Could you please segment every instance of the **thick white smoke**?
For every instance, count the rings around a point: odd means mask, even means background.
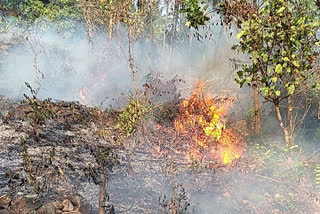
[[[112,40],[108,39],[104,33],[97,33],[89,40],[84,26],[77,22],[77,31],[70,34],[61,31],[53,24],[42,30],[41,25],[35,25],[27,31],[17,28],[9,28],[6,34],[3,34],[1,40],[6,39],[8,43],[16,43],[7,50],[7,54],[2,56],[1,68],[0,93],[13,98],[22,99],[24,93],[28,93],[25,82],[29,83],[34,89],[38,89],[38,97],[43,99],[49,97],[57,100],[78,101],[93,105],[98,105],[102,102],[110,104],[112,99],[117,98],[121,92],[126,93],[132,89],[131,75],[128,65],[128,41],[126,29],[122,28]],[[211,39],[203,39],[199,41],[191,34],[177,41],[170,59],[168,44],[164,47],[160,44],[154,44],[150,41],[142,38],[137,41],[133,41],[132,54],[138,79],[142,83],[146,74],[152,71],[164,73],[167,79],[177,75],[187,82],[181,89],[190,88],[195,79],[212,80],[217,87],[213,87],[215,92],[237,87],[233,80],[232,70],[229,60],[231,52],[229,38],[221,27],[217,26],[206,33],[212,34]],[[186,96],[189,90],[183,90]]]

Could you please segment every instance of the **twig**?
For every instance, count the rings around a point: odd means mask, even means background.
[[[310,160],[306,161],[305,165],[307,166],[317,158],[320,154],[320,149],[318,149],[315,153],[314,155]]]
[[[272,178],[264,176],[257,174],[255,174],[255,176],[261,178],[275,182],[283,184],[284,183],[279,180]]]

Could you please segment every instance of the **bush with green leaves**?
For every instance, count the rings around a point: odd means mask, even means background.
[[[187,21],[186,24],[188,27],[192,27],[196,29],[198,29],[198,26],[201,25],[205,25],[205,22],[210,20],[209,16],[208,16],[207,12],[206,12],[209,6],[208,5],[204,5],[205,3],[205,1],[201,1],[200,4],[198,0],[185,0],[184,2],[184,6],[180,11],[181,13],[185,13]]]
[[[116,126],[124,137],[129,137],[134,134],[137,129],[137,128],[141,123],[142,121],[149,112],[151,110],[151,106],[149,102],[142,96],[137,97],[133,96],[128,96],[128,100],[127,104],[123,107],[119,114],[118,119],[118,123]]]

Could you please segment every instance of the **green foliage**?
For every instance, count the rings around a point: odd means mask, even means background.
[[[314,164],[314,170],[313,168],[314,177],[314,181],[317,188],[319,189],[320,183],[320,164]]]
[[[60,20],[65,19],[76,19],[80,20],[81,16],[81,12],[79,6],[76,1],[68,0],[59,0],[53,1],[48,4],[44,4],[42,1],[38,0],[28,0],[30,1],[25,1],[19,4],[20,9],[22,18],[26,19],[29,22],[34,22],[44,17],[47,17],[52,21]]]
[[[283,146],[274,138],[274,134],[266,136],[263,136],[249,140],[247,151],[248,157],[252,164],[250,168],[252,173],[250,176],[251,178],[256,176],[255,181],[262,180],[258,182],[262,187],[253,194],[249,196],[249,204],[259,204],[262,200],[267,202],[262,207],[266,210],[270,210],[270,213],[274,213],[276,209],[278,213],[303,213],[310,206],[309,202],[313,203],[313,191],[309,189],[314,182],[313,179],[313,173],[309,166],[309,159],[305,159],[308,155],[297,145]],[[310,194],[310,197],[302,197],[303,194]]]
[[[265,162],[271,160],[283,161],[286,160],[292,151],[299,151],[299,149],[298,145],[284,146],[280,146],[276,144],[269,144],[265,145],[256,143],[258,144],[255,144],[255,151],[253,151],[259,158],[261,160]]]
[[[134,134],[137,128],[141,123],[142,121],[151,109],[151,107],[148,101],[144,99],[136,98],[138,97],[129,96],[128,98],[128,102],[126,105],[121,111],[118,117],[118,123],[116,127],[120,129],[120,131],[124,136],[125,137],[129,137],[133,134]]]
[[[65,36],[70,36],[72,32],[76,31],[76,22],[83,19],[82,13],[78,2],[71,0],[59,0],[51,1],[47,4],[46,4],[39,0],[35,0],[21,1],[18,0],[10,1],[7,0],[2,2],[4,13],[1,15],[12,17],[6,21],[8,21],[12,24],[16,25],[20,24],[28,28],[34,26],[38,27],[42,30],[46,30],[49,27],[54,25],[60,32],[67,33]],[[16,22],[12,22],[13,19]]]
[[[173,187],[173,193],[169,200],[166,195],[165,195],[159,198],[159,204],[163,214],[186,214],[190,205],[191,204],[187,201],[189,200],[185,191],[185,189],[182,184],[178,184]]]
[[[119,163],[117,154],[115,153],[111,147],[105,147],[101,149],[94,153],[94,155],[99,166],[110,171],[111,171],[114,166]]]
[[[257,171],[259,174],[281,180],[290,180],[293,182],[297,182],[298,180],[306,175],[307,168],[302,160],[295,160],[294,157],[298,157],[301,152],[301,150],[298,145],[282,146],[277,145],[279,144],[269,142],[268,144],[255,144],[255,148],[252,152],[253,157],[255,157],[258,163],[262,164]],[[294,156],[291,154],[295,154]]]
[[[26,99],[25,104],[31,108],[31,111],[27,113],[27,115],[32,121],[32,126],[33,124],[36,139],[39,140],[40,132],[40,126],[44,124],[48,119],[52,119],[56,117],[57,116],[54,110],[53,105],[53,104],[49,98],[42,101],[41,101],[36,97],[36,93],[31,87],[28,83],[26,83],[27,87],[31,90],[32,97],[30,97],[25,94],[24,95]]]
[[[55,118],[56,116],[55,112],[51,109],[50,110],[51,99],[48,98],[48,99],[41,101],[35,97],[31,98],[26,95],[25,96],[26,100],[26,104],[30,106],[32,110],[32,114],[31,112],[28,116],[32,119],[34,124],[44,125],[42,124],[44,124],[46,120]]]
[[[314,59],[318,56],[318,48],[316,47],[319,43],[316,33],[319,28],[320,23],[317,17],[317,12],[314,6],[314,1],[309,0],[305,1],[291,0],[286,1],[282,0],[265,0],[263,6],[256,13],[252,13],[248,19],[241,24],[240,31],[237,36],[239,43],[232,48],[244,54],[248,54],[252,63],[243,64],[242,68],[238,71],[236,81],[242,86],[246,84],[252,87],[253,83],[253,76],[257,75],[258,80],[262,94],[266,99],[277,100],[285,99],[289,95],[295,94],[299,88],[306,87],[313,80],[318,78],[317,73],[312,67]]]
[[[84,170],[85,176],[89,181],[93,181],[96,185],[102,182],[100,175],[102,174],[106,174],[110,173],[117,164],[119,164],[119,158],[115,151],[115,148],[114,148],[107,146],[101,147],[97,147],[93,146],[90,150],[91,154],[95,157],[95,160],[97,164],[96,166],[92,166],[89,164]]]
[[[201,25],[205,25],[205,22],[210,20],[210,19],[206,13],[207,10],[209,6],[208,5],[202,6],[205,2],[203,1],[200,2],[200,5],[198,0],[185,0],[184,3],[184,8],[183,8],[179,11],[182,13],[186,13],[186,20],[187,18],[186,26],[196,28],[194,29],[198,29],[198,26]]]

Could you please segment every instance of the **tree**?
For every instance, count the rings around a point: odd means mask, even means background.
[[[242,3],[238,1],[226,1],[220,5],[222,7],[217,7],[215,0],[212,4],[215,9],[222,12],[222,24],[230,25],[232,23],[236,23],[238,26],[249,18],[248,14],[257,13],[258,9],[258,5],[256,1],[253,1],[252,4],[247,2]],[[200,5],[198,0],[185,0],[185,8],[180,11],[187,14],[186,17],[188,21],[186,24],[187,26],[196,28],[197,30],[199,25],[205,25],[208,20],[210,19],[206,11],[208,8],[208,4],[204,6],[204,1]],[[261,135],[261,122],[260,109],[259,92],[259,88],[258,81],[253,81],[254,97],[254,126],[256,135]],[[258,78],[255,75],[254,80]]]
[[[319,72],[315,69],[314,64],[318,56],[319,40],[316,34],[319,29],[320,23],[315,0],[264,0],[258,9],[257,4],[251,4],[251,1],[243,0],[227,0],[218,5],[217,9],[222,15],[223,23],[228,24],[235,21],[237,28],[241,31],[236,35],[240,42],[232,48],[245,55],[249,56],[250,60],[248,63],[243,63],[238,71],[236,80],[240,86],[248,85],[254,88],[259,87],[261,96],[274,104],[277,118],[285,137],[285,141],[287,145],[293,141],[295,128],[298,123],[302,122],[307,113],[309,106],[305,107],[302,114],[298,111],[303,109],[301,99],[296,99],[300,96],[309,97],[311,90],[320,90]],[[193,22],[191,26],[204,25],[192,16]]]
[[[299,109],[295,104],[295,98],[303,93],[307,94],[310,89],[315,88],[319,88],[319,75],[316,69],[313,68],[313,63],[318,54],[316,46],[320,44],[316,34],[319,29],[320,22],[317,19],[317,13],[314,1],[308,0],[304,1],[292,0],[265,0],[262,7],[255,13],[248,14],[248,20],[242,23],[240,27],[241,31],[236,35],[240,42],[232,48],[250,56],[251,62],[243,64],[241,69],[237,73],[236,81],[242,86],[245,84],[253,87],[256,80],[260,86],[261,95],[267,100],[274,104],[277,118],[285,137],[285,141],[287,145],[293,141],[295,128],[297,124],[304,119],[306,112],[299,116]]]

